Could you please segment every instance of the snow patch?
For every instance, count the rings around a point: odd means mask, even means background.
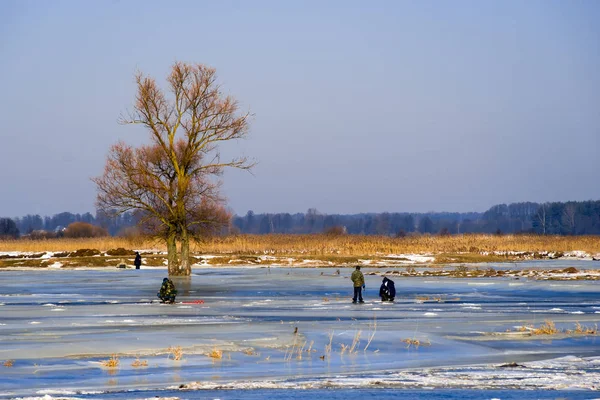
[[[401,262],[409,264],[420,263],[430,263],[435,261],[435,257],[429,255],[409,254],[390,254],[386,256],[386,258],[399,259]]]

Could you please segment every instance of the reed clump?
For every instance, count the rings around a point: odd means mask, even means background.
[[[115,354],[114,354],[107,360],[100,361],[100,364],[105,367],[110,368],[117,368],[119,365],[119,357]]]
[[[537,328],[532,325],[523,325],[516,328],[516,331],[524,333],[535,336],[542,335],[553,335],[557,334],[576,335],[598,335],[598,328],[596,324],[592,327],[582,325],[578,322],[575,323],[574,329],[570,329],[562,330],[558,329],[553,321],[549,320],[545,320],[543,324],[542,324]],[[507,332],[511,332],[510,328]]]
[[[570,331],[568,329],[567,333],[570,333],[584,335],[594,335],[598,334],[598,327],[596,323],[593,327],[589,327],[581,325],[579,322],[576,322],[576,325],[574,330]]]
[[[168,358],[172,358],[173,360],[178,361],[182,359],[183,355],[183,351],[180,345],[175,347],[170,347],[166,350],[169,354]]]
[[[551,335],[555,334],[559,332],[557,328],[556,327],[554,322],[550,320],[545,320],[545,322],[538,328],[534,328],[531,332],[535,335]]]
[[[140,360],[139,358],[135,358],[137,359],[132,362],[131,366],[135,368],[142,367],[146,367],[148,366],[148,362],[145,360]]]
[[[241,352],[244,353],[245,355],[252,356],[257,355],[259,354],[255,351],[256,350],[252,348],[248,348],[246,349],[245,349]]]
[[[222,359],[223,357],[223,351],[219,349],[215,348],[214,348],[209,352],[208,356],[213,359]]]
[[[421,346],[428,346],[432,345],[429,339],[422,341],[418,339],[414,338],[406,338],[401,341],[407,344],[406,349],[410,348],[412,346],[416,348],[414,349],[417,349]]]

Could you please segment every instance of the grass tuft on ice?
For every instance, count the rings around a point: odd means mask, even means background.
[[[100,361],[100,364],[105,367],[110,368],[117,368],[119,364],[119,357],[115,354],[114,354],[107,360]]]

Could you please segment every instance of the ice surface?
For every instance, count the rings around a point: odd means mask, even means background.
[[[1,367],[0,386],[4,397],[78,396],[83,393],[140,390],[149,398],[166,389],[176,392],[181,384],[191,389],[209,390],[221,387],[245,389],[360,387],[495,389],[507,387],[542,390],[596,389],[600,378],[600,337],[579,335],[531,336],[504,333],[524,325],[539,325],[549,318],[560,329],[573,329],[577,321],[585,327],[600,323],[600,288],[596,281],[547,282],[521,278],[515,286],[515,278],[394,278],[398,295],[394,303],[381,303],[377,297],[381,276],[366,275],[365,305],[351,305],[351,268],[342,268],[339,276],[333,268],[239,267],[197,267],[191,277],[173,279],[179,291],[178,301],[204,300],[203,304],[164,305],[153,300],[167,270],[158,268],[139,270],[42,270],[38,269],[2,271],[0,319],[0,361],[13,360],[12,367]],[[100,364],[114,354],[120,358],[118,369],[110,369]],[[184,357],[175,361],[168,347],[180,346]],[[219,360],[208,356],[215,349],[224,353]],[[149,365],[137,368],[131,364],[138,358]],[[507,363],[519,363],[517,368],[500,367]],[[553,260],[551,268],[562,267]],[[350,351],[355,337],[359,343]],[[364,267],[366,273],[378,270]]]

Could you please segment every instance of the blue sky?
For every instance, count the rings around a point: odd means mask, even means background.
[[[133,73],[138,69],[163,81],[175,60],[212,65],[217,69],[222,87],[254,115],[249,139],[225,146],[223,154],[243,153],[259,161],[253,175],[238,171],[225,173],[223,190],[234,212],[303,212],[312,207],[324,213],[458,211],[482,211],[495,204],[522,201],[558,201],[599,199],[600,95],[600,1],[172,1],[4,1],[0,2],[0,177],[3,189],[0,198],[0,216],[18,216],[28,213],[93,212],[96,191],[90,178],[101,174],[109,146],[120,139],[135,144],[147,142],[148,135],[137,127],[117,125],[118,116],[132,106],[134,95]]]

